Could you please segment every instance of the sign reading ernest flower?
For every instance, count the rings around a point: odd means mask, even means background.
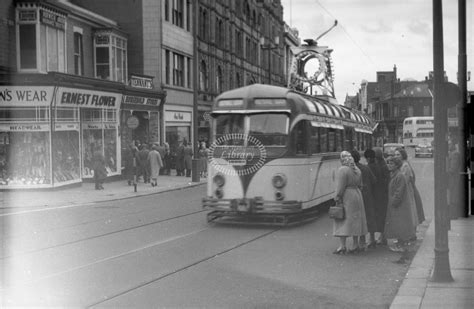
[[[210,146],[210,162],[219,172],[233,176],[238,175],[240,176],[253,174],[265,164],[266,152],[265,148],[259,140],[252,136],[247,135],[245,134],[235,133],[233,134],[227,134],[220,137]]]

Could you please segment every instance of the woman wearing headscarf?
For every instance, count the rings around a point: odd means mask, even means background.
[[[340,246],[333,252],[336,254],[344,254],[347,252],[355,252],[359,250],[359,237],[368,233],[363,199],[360,189],[362,185],[362,178],[360,169],[356,166],[350,153],[346,151],[342,151],[340,157],[342,166],[338,169],[336,177],[336,186],[335,201],[343,205],[346,217],[342,220],[334,220],[333,235],[339,238],[340,242]],[[353,248],[347,251],[346,244],[346,240],[348,236],[353,236]]]
[[[390,179],[390,173],[384,158],[382,150],[379,148],[374,148],[374,163],[375,171],[374,173],[377,180],[374,189],[375,210],[377,230],[380,234],[378,244],[386,246],[387,242],[384,236],[384,231],[387,208],[388,200],[388,186]],[[369,167],[373,166],[369,162]]]
[[[401,173],[403,174],[407,182],[407,189],[409,201],[408,200],[412,216],[412,221],[414,225],[414,233],[411,237],[411,239],[416,239],[416,229],[419,220],[418,217],[416,205],[414,189],[413,184],[414,184],[415,176],[414,172],[407,160],[407,154],[405,150],[400,148],[397,148],[394,153],[394,156],[401,160],[402,164],[400,168]]]
[[[375,244],[376,220],[375,213],[374,196],[373,189],[376,183],[376,179],[370,168],[366,165],[360,163],[360,154],[356,149],[350,152],[352,156],[357,167],[361,170],[362,180],[362,193],[365,210],[366,217],[367,227],[369,234],[369,242],[367,245],[365,235],[360,237],[359,242],[360,246],[365,249],[366,244],[369,248],[375,248]]]
[[[387,213],[384,231],[387,239],[397,239],[397,247],[392,250],[396,251],[407,252],[406,245],[415,232],[415,226],[413,222],[413,217],[410,202],[411,204],[408,188],[410,186],[402,172],[401,169],[403,163],[401,159],[395,156],[392,156],[387,159],[387,164],[390,171],[389,196],[389,200],[387,209]],[[398,262],[404,262],[404,256],[402,256]]]

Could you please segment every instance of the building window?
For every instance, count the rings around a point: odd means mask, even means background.
[[[74,73],[77,75],[83,75],[83,38],[82,34],[78,32],[74,32]]]
[[[185,0],[173,0],[173,7],[172,12],[173,24],[179,27],[183,28],[183,20],[184,8],[183,1]]]
[[[199,11],[199,36],[202,40],[207,40],[208,38],[207,34],[208,34],[209,27],[208,14],[206,9],[204,9],[200,8]]]
[[[430,106],[426,105],[424,105],[423,108],[423,116],[431,116],[430,110]]]
[[[65,39],[65,16],[48,10],[44,8],[33,7],[28,9],[17,9],[16,13],[17,28],[18,56],[17,63],[20,71],[46,72],[51,71],[65,72],[66,68]]]
[[[216,91],[218,94],[222,92],[223,91],[222,86],[223,80],[222,82],[223,77],[222,70],[220,66],[217,67],[216,82]]]
[[[173,85],[183,87],[184,85],[184,56],[178,54],[174,54],[173,59]]]
[[[94,42],[95,50],[95,76],[99,78],[104,79],[121,82],[126,82],[127,72],[127,41],[123,38],[111,32],[100,32],[95,34]]]
[[[192,63],[191,58],[187,58],[187,88],[192,88]]]
[[[165,0],[164,3],[164,15],[165,21],[169,21],[169,0]]]
[[[166,84],[170,84],[170,62],[171,64],[170,55],[170,51],[166,50],[165,53],[165,82]]]
[[[207,91],[208,89],[207,84],[208,86],[208,79],[207,66],[205,62],[203,61],[202,61],[200,66],[200,70],[199,74],[200,78],[200,88],[198,88],[202,91]]]

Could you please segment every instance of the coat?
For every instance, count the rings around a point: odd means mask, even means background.
[[[415,177],[414,172],[411,167],[407,161],[403,161],[403,163],[400,169],[401,173],[404,175],[407,182],[408,201],[412,215],[412,221],[415,226],[415,230],[418,223],[418,216],[416,206],[414,189],[413,185],[415,180]]]
[[[191,146],[187,145],[188,146],[185,146],[183,150],[184,160],[184,168],[189,170],[192,168],[192,164],[193,150]]]
[[[345,220],[334,220],[333,233],[334,236],[361,236],[368,233],[364,206],[362,194],[360,190],[362,183],[361,171],[357,168],[355,170],[347,166],[342,166],[337,170],[336,181],[336,200],[342,200],[345,213]]]
[[[182,144],[178,146],[176,153],[176,160],[175,164],[176,166],[176,170],[182,170],[185,168],[184,165],[184,144],[183,146]]]
[[[366,165],[358,163],[355,165],[361,170],[362,178],[362,190],[361,190],[363,198],[365,210],[368,232],[373,233],[377,231],[377,226],[375,208],[374,191],[373,189],[376,183],[376,179],[370,168]]]
[[[376,221],[377,231],[383,233],[385,222],[387,209],[388,199],[388,186],[390,179],[390,173],[386,164],[383,158],[374,160],[376,161],[368,165],[371,169],[376,179],[376,182],[373,189],[374,195],[374,205]]]
[[[148,161],[150,168],[150,177],[153,179],[157,179],[159,174],[160,169],[163,167],[163,163],[160,154],[157,150],[153,149],[148,154]]]
[[[93,159],[93,163],[94,177],[98,180],[104,180],[107,176],[107,172],[106,167],[105,158],[101,151],[96,151],[93,156],[92,161]]]
[[[387,214],[384,231],[385,237],[388,239],[398,239],[403,241],[407,241],[416,234],[415,226],[413,222],[413,217],[410,203],[410,199],[408,189],[409,184],[400,169],[398,169],[392,173],[389,185],[389,200],[387,208]]]

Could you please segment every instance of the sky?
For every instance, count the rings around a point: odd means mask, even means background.
[[[337,19],[338,25],[318,40],[318,46],[327,46],[333,50],[332,54],[335,76],[334,87],[338,104],[343,104],[346,95],[356,95],[362,80],[376,82],[376,71],[393,71],[394,64],[397,68],[397,77],[401,80],[411,79],[421,81],[433,70],[433,31],[432,0],[281,0],[284,10],[284,20],[289,26],[298,30],[300,39],[316,38],[332,26]],[[458,59],[458,0],[443,0],[443,15],[444,69],[450,82],[457,83]],[[474,92],[474,1],[466,0],[467,71],[471,71],[471,80],[467,82],[467,89]]]

